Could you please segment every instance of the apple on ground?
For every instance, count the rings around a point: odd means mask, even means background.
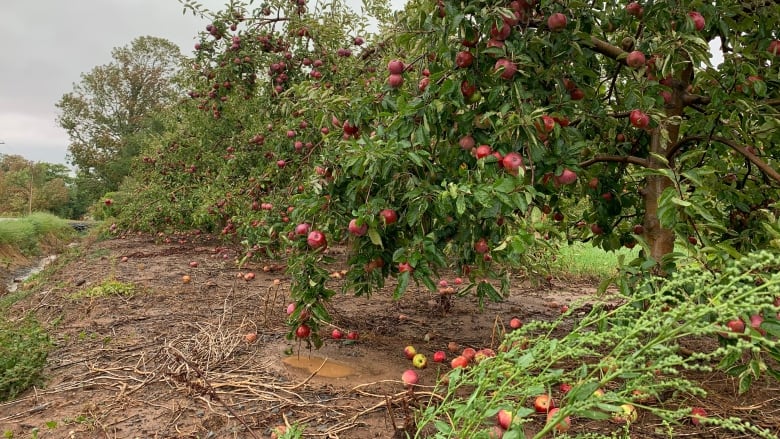
[[[416,371],[412,369],[409,369],[402,373],[402,380],[406,388],[410,388],[416,385],[419,381],[419,377]]]
[[[357,331],[352,330],[348,332],[346,338],[349,340],[355,341],[359,339],[359,335]]]
[[[410,345],[405,347],[403,352],[405,356],[408,360],[412,360],[417,353],[416,349],[412,346]]]
[[[635,422],[638,416],[637,409],[631,404],[626,404],[628,403],[620,405],[620,410],[613,415],[613,421],[620,423],[630,423]]]
[[[245,335],[245,339],[247,343],[254,343],[257,339],[257,333],[252,332],[254,333],[249,333]]]
[[[413,366],[418,369],[423,369],[423,368],[427,367],[427,359],[425,355],[420,353],[418,353],[413,356],[412,361]]]
[[[510,321],[509,323],[509,327],[514,330],[519,329],[523,326],[523,324],[521,320],[517,317],[513,317]]]
[[[497,424],[505,430],[508,430],[511,426],[513,415],[511,411],[504,409],[500,409],[497,414]]]
[[[563,433],[569,430],[571,426],[571,420],[569,416],[565,416],[562,420],[558,421],[554,428],[559,433]],[[560,408],[552,408],[547,414],[547,423],[551,423],[558,414]]]
[[[741,319],[734,319],[729,321],[726,325],[732,332],[740,334],[744,333],[745,329],[745,322]]]
[[[463,350],[461,355],[467,359],[468,361],[472,361],[474,358],[476,354],[476,350],[474,348],[468,347]]]
[[[442,363],[446,361],[447,357],[445,352],[443,351],[436,351],[433,355],[433,361],[437,363]]]
[[[691,421],[694,425],[699,426],[703,419],[707,419],[707,413],[704,408],[698,407],[692,407],[691,412]]]
[[[535,398],[534,403],[534,408],[537,413],[548,413],[550,409],[554,408],[555,406],[554,400],[548,395],[540,395]]]
[[[465,368],[468,366],[469,360],[465,357],[461,355],[460,355],[451,360],[451,367],[454,369],[461,368]]]
[[[331,333],[331,337],[334,339],[338,340],[343,338],[344,335],[343,334],[339,329],[333,329]]]

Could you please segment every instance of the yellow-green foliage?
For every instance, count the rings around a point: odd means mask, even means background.
[[[91,298],[95,298],[113,296],[131,296],[135,294],[137,288],[131,283],[126,283],[118,281],[114,279],[108,279],[102,283],[93,287],[86,289],[84,289],[70,295],[71,299]]]

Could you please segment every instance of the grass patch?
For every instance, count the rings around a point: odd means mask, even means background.
[[[39,384],[42,380],[42,371],[46,364],[48,354],[51,344],[48,334],[33,317],[29,317],[20,322],[10,322],[4,319],[0,319],[0,402],[13,399],[33,385]]]
[[[96,298],[114,296],[130,297],[136,293],[136,288],[134,284],[121,282],[114,279],[108,279],[100,284],[90,288],[78,291],[68,296],[72,299],[91,298]]]
[[[623,256],[625,261],[629,261],[639,255],[639,247],[632,250],[625,248],[609,252],[586,243],[575,242],[569,245],[565,245],[560,248],[555,261],[551,263],[551,268],[556,272],[561,273],[565,276],[588,278],[604,279],[613,276],[619,268],[619,256]]]
[[[17,249],[23,254],[28,256],[40,254],[40,243],[47,241],[64,241],[73,237],[75,233],[69,222],[51,214],[39,212],[19,219],[0,221],[0,246],[8,246]]]

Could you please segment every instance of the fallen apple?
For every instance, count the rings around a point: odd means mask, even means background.
[[[420,353],[418,353],[413,356],[412,361],[413,366],[418,369],[423,369],[427,367],[427,359],[425,355]]]
[[[534,403],[534,408],[537,413],[548,413],[550,409],[554,408],[555,406],[554,400],[548,395],[540,395],[535,398]]]
[[[403,352],[405,356],[408,360],[412,360],[417,353],[416,349],[412,346],[410,345],[405,347]]]
[[[405,387],[410,388],[415,386],[419,381],[419,376],[416,371],[412,369],[409,369],[402,373],[402,381]]]

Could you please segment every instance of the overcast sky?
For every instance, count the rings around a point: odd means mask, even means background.
[[[116,47],[126,46],[135,38],[147,35],[164,38],[178,44],[186,55],[190,55],[198,33],[207,23],[189,13],[183,16],[181,4],[176,0],[0,0],[0,15],[3,19],[3,34],[0,40],[0,143],[0,153],[21,155],[30,160],[62,163],[66,162],[68,137],[56,122],[57,110],[54,104],[80,80],[80,74],[90,71],[93,67],[111,62],[111,50]],[[204,7],[211,10],[222,9],[227,0],[199,0]]]
[[[181,4],[176,0],[0,0],[0,15],[3,19],[3,31],[0,40],[0,140],[0,153],[21,155],[30,160],[66,164],[68,137],[56,122],[57,110],[54,104],[80,80],[80,74],[111,61],[110,51],[116,47],[126,46],[135,38],[147,35],[165,38],[179,45],[185,55],[191,55],[197,34],[207,23],[190,13],[183,15]],[[201,5],[210,10],[220,10],[226,5],[227,0],[200,0]],[[404,0],[393,0],[392,4],[399,9]]]

